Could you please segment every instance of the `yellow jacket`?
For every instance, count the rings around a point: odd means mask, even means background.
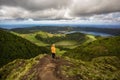
[[[51,51],[52,53],[56,53],[56,49],[53,45],[51,48]]]

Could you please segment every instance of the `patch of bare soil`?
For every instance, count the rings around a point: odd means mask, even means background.
[[[28,78],[31,80],[69,80],[65,78],[66,77],[62,75],[61,72],[61,67],[59,66],[65,65],[69,65],[69,62],[65,60],[58,57],[55,58],[57,59],[52,59],[50,55],[47,55],[45,56],[39,60],[39,63],[34,65],[30,71],[20,79],[23,80],[28,80]],[[33,78],[30,78],[30,74],[32,77]],[[33,76],[31,75],[34,74]]]

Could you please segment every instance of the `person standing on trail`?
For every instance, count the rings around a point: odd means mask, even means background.
[[[56,48],[55,49],[55,44],[52,44],[51,48],[52,58],[55,58]]]

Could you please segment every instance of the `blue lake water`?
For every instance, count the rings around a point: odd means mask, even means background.
[[[94,32],[82,31],[69,31],[71,32],[66,32],[66,34],[68,34],[78,32],[86,34],[89,34],[97,36],[104,36],[102,37],[114,36],[114,35],[103,33],[98,32]]]
[[[66,26],[79,27],[90,27],[103,28],[120,28],[120,24],[78,24],[80,23],[76,24],[68,24],[70,23],[66,24],[46,24],[32,23],[0,23],[0,28],[12,29],[13,28],[21,28],[28,27],[41,26],[62,26],[60,27]]]
[[[99,25],[95,24],[30,24],[32,23],[28,24],[30,23],[24,24],[15,24],[17,23],[12,24],[8,23],[10,24],[6,23],[8,24],[2,23],[0,23],[0,28],[10,29],[15,28],[21,28],[28,27],[41,26],[57,26],[61,27],[66,26],[79,27],[89,27],[102,28],[115,28],[116,30],[116,28],[120,29],[120,24],[97,24]],[[95,35],[104,36],[112,36],[112,35],[104,33],[94,32],[90,31],[92,32],[83,31],[79,31],[82,33]],[[73,32],[74,32],[74,31],[73,30]]]

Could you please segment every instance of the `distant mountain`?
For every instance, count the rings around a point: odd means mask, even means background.
[[[47,48],[43,47],[39,47],[29,41],[15,35],[7,31],[3,30],[0,29],[0,67],[16,59],[25,59],[34,57],[38,55],[38,54],[42,54],[50,52],[49,51]]]
[[[113,28],[97,28],[90,26],[92,27],[87,27],[83,26],[85,27],[79,26],[80,27],[68,26],[61,26],[63,27],[59,26],[37,26],[35,27],[20,28],[15,28],[10,30],[20,33],[32,33],[37,31],[41,31],[39,30],[52,33],[60,33],[74,31],[81,31],[94,32],[103,33],[112,35],[119,36],[120,34],[120,28],[114,28],[114,25]]]
[[[33,33],[39,31],[43,31],[51,33],[58,33],[60,31],[70,31],[71,29],[72,28],[67,26],[67,27],[54,26],[38,26],[34,27],[30,27],[22,28],[18,28],[10,29],[13,31],[19,33]]]

